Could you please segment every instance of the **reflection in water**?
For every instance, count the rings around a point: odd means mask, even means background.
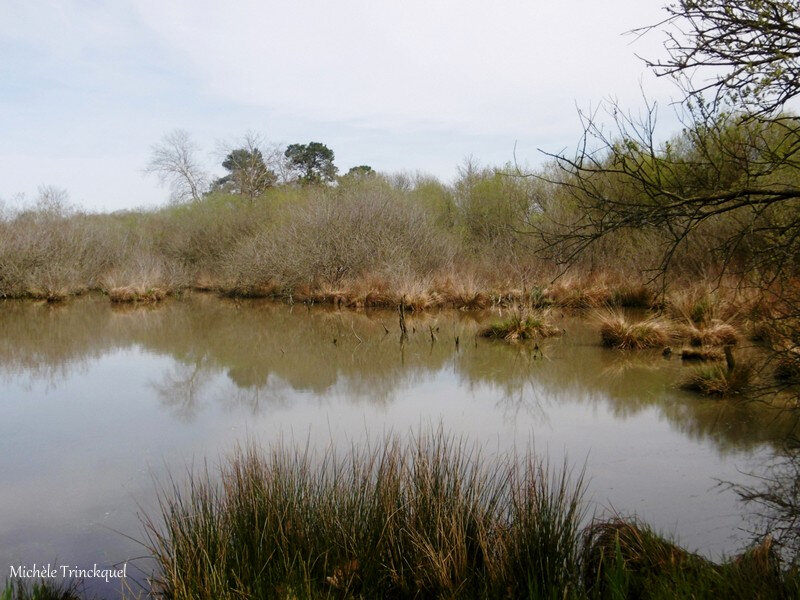
[[[212,378],[204,357],[193,363],[176,362],[167,369],[159,381],[152,383],[152,387],[165,407],[169,408],[173,415],[184,421],[190,422],[194,417],[202,404],[205,390]]]
[[[768,453],[783,453],[781,442],[797,428],[790,414],[768,410],[760,403],[705,400],[674,388],[683,368],[679,359],[664,360],[659,353],[623,353],[600,348],[596,328],[577,318],[563,318],[566,335],[531,346],[477,339],[476,330],[494,315],[454,311],[407,315],[409,339],[400,345],[397,315],[391,312],[353,312],[256,302],[233,302],[202,294],[152,307],[115,307],[102,298],[83,298],[59,306],[11,301],[0,301],[0,478],[0,566],[62,558],[79,565],[114,564],[142,552],[137,545],[114,531],[137,537],[137,510],[153,509],[153,476],[183,472],[187,464],[208,460],[211,467],[234,445],[252,439],[266,445],[282,436],[345,447],[361,436],[393,430],[401,434],[438,420],[450,431],[501,450],[532,443],[548,452],[553,461],[586,462],[596,506],[636,513],[655,526],[680,535],[684,544],[710,554],[737,551],[743,539],[732,537],[743,516],[735,494],[722,495],[715,483],[757,469]]]
[[[604,402],[615,417],[626,419],[654,406],[672,426],[693,439],[713,441],[720,452],[782,442],[795,428],[794,418],[753,403],[704,399],[673,389],[682,367],[678,359],[665,360],[657,353],[624,353],[598,348],[595,329],[577,319],[565,319],[566,336],[541,342],[541,348],[524,345],[511,345],[476,338],[476,329],[489,315],[454,311],[409,316],[410,339],[401,345],[393,312],[343,312],[325,308],[290,307],[263,302],[238,303],[200,295],[154,308],[116,308],[101,299],[86,299],[63,306],[5,301],[0,312],[0,373],[56,383],[74,370],[115,349],[136,347],[175,359],[151,384],[166,409],[181,420],[191,422],[206,403],[240,404],[254,414],[285,402],[285,391],[306,392],[320,399],[335,393],[351,402],[387,405],[432,374],[447,369],[469,390],[489,385],[497,398],[497,409],[512,419],[521,412],[546,420],[548,403],[570,400],[592,405]],[[432,342],[429,328],[439,331]],[[218,375],[224,375],[227,385],[220,385]]]
[[[767,534],[772,535],[776,545],[791,564],[796,564],[800,557],[800,440],[794,437],[787,441],[784,447],[770,455],[759,467],[748,484],[733,484],[732,487],[751,508],[749,519],[754,537],[762,537]]]

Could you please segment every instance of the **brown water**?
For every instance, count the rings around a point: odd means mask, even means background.
[[[435,425],[485,445],[489,452],[532,446],[556,464],[564,459],[586,468],[593,510],[637,515],[690,548],[714,557],[735,551],[749,539],[742,529],[747,509],[717,481],[743,481],[793,428],[788,418],[761,405],[702,399],[674,388],[685,366],[654,353],[627,354],[600,348],[595,324],[576,318],[562,318],[565,336],[540,343],[540,348],[476,339],[478,325],[498,315],[450,311],[409,317],[410,340],[401,345],[396,314],[389,312],[352,312],[255,302],[236,302],[198,295],[152,308],[114,308],[103,298],[87,298],[56,306],[26,302],[0,301],[0,581],[9,575],[9,566],[48,563],[91,567],[128,562],[128,575],[145,568],[137,510],[154,511],[156,478],[162,480],[169,470],[179,482],[189,465],[218,463],[235,445],[252,440],[264,445],[281,437],[321,446],[342,446],[389,431],[402,435]],[[89,586],[103,594],[120,586]]]

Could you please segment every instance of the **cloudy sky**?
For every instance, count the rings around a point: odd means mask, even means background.
[[[662,124],[674,128],[668,104],[677,94],[668,81],[656,79],[635,55],[663,56],[661,35],[653,34],[637,41],[625,31],[660,20],[663,0],[560,0],[435,0],[243,1],[231,3],[200,0],[3,0],[0,4],[0,198],[11,204],[34,198],[40,184],[67,188],[74,203],[95,211],[164,204],[169,193],[141,173],[153,144],[175,127],[189,131],[201,148],[209,169],[219,171],[218,144],[253,130],[278,143],[320,141],[334,149],[339,170],[366,163],[381,171],[424,171],[450,181],[467,155],[492,166],[512,160],[516,142],[518,159],[533,166],[543,161],[538,149],[555,151],[575,145],[580,131],[575,107],[586,109],[612,97],[634,110],[642,106],[642,91],[661,104]]]

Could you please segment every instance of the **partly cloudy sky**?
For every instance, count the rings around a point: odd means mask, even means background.
[[[534,166],[543,160],[537,148],[554,151],[575,145],[580,131],[575,107],[586,109],[611,96],[634,111],[642,106],[642,91],[661,104],[662,122],[671,126],[669,102],[677,93],[667,80],[657,80],[635,55],[663,56],[662,38],[657,31],[637,41],[625,31],[661,20],[663,0],[560,0],[480,0],[338,0],[208,2],[204,0],[4,0],[0,5],[0,198],[10,203],[33,198],[40,184],[67,188],[74,203],[95,211],[164,204],[169,193],[142,173],[152,145],[173,128],[187,129],[202,148],[209,169],[219,171],[218,143],[254,130],[275,143],[323,142],[334,150],[339,170],[366,163],[381,171],[424,171],[450,181],[467,155],[492,166],[512,160],[516,142],[517,158]]]

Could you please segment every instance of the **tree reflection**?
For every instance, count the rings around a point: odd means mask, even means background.
[[[187,363],[175,362],[162,376],[161,380],[150,384],[160,400],[161,404],[169,410],[177,418],[185,422],[191,422],[196,416],[203,404],[202,398],[209,382],[212,378],[212,372],[208,369],[207,360],[203,357],[195,363]]]
[[[115,351],[131,349],[170,359],[165,372],[152,387],[165,408],[178,419],[190,420],[210,404],[245,407],[249,411],[263,411],[301,396],[321,403],[334,396],[347,402],[386,406],[402,398],[408,389],[451,379],[446,394],[488,394],[510,422],[524,412],[540,422],[546,420],[549,406],[568,402],[587,406],[587,411],[600,405],[619,419],[626,419],[645,411],[657,411],[674,428],[694,439],[712,441],[720,453],[781,443],[798,425],[788,412],[779,414],[758,402],[705,399],[675,389],[684,368],[679,360],[665,360],[657,353],[624,353],[600,348],[597,329],[583,318],[564,318],[567,335],[538,344],[509,344],[476,338],[476,330],[492,315],[451,311],[407,315],[408,338],[400,345],[397,315],[387,312],[338,311],[324,306],[295,311],[284,305],[258,301],[235,303],[208,295],[196,295],[177,301],[168,301],[154,309],[112,310],[105,299],[90,297],[73,301],[56,310],[30,303],[6,302],[0,314],[0,376],[60,383],[67,375]]]
[[[754,483],[747,485],[728,485],[738,493],[741,499],[752,507],[751,521],[753,534],[758,539],[768,534],[772,535],[775,545],[794,566],[800,561],[800,440],[793,435],[784,445],[773,453],[765,463],[758,468],[757,474],[751,474]]]

